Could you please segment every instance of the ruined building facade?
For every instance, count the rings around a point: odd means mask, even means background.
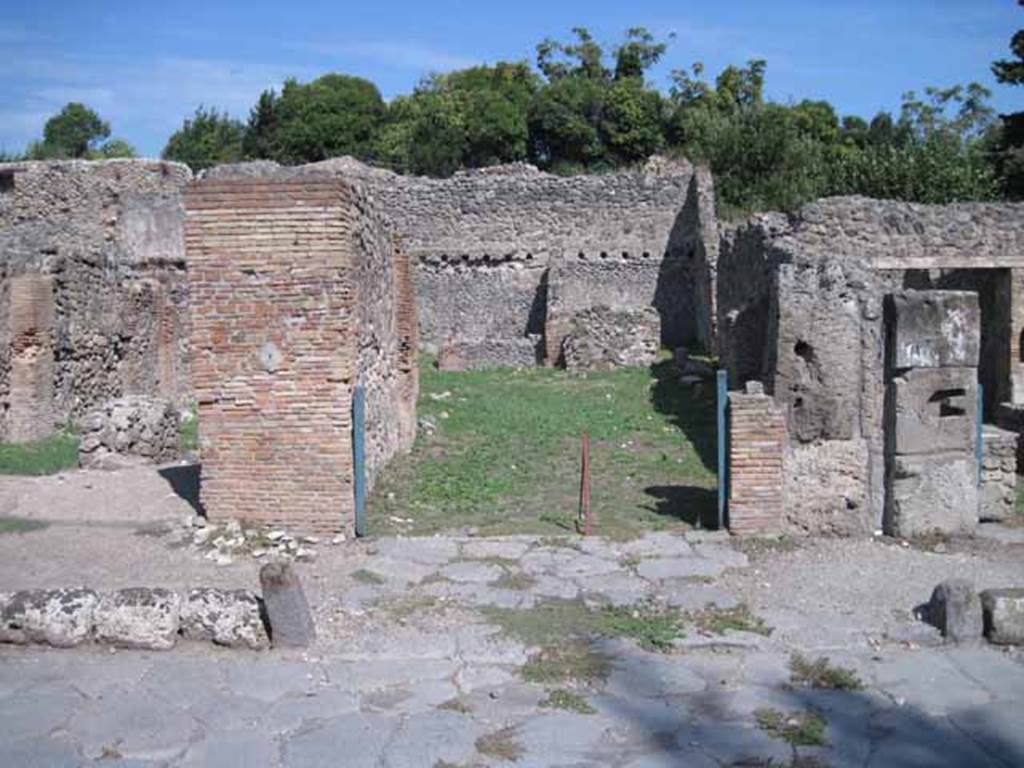
[[[957,532],[980,519],[1005,517],[1016,473],[1004,473],[1006,444],[1016,439],[1001,429],[1024,402],[1024,271],[1024,206],[1009,204],[918,205],[857,198],[831,198],[808,205],[793,215],[763,214],[723,230],[716,279],[717,350],[735,389],[750,381],[760,382],[785,419],[788,438],[784,453],[782,527],[817,533],[866,534],[882,529],[902,536],[932,531]],[[977,385],[983,386],[983,456],[981,502],[976,501]],[[953,470],[972,490],[954,499],[939,488]],[[929,522],[924,505],[957,507],[947,521]],[[961,352],[924,359],[922,350],[947,349],[956,340]],[[916,493],[920,509],[908,516],[897,513]],[[919,352],[918,358],[900,356],[900,338]]]
[[[564,363],[569,367],[645,364],[663,346],[696,346],[718,354],[732,390],[731,525],[737,531],[781,530],[861,535],[881,529],[901,535],[968,529],[976,520],[1005,518],[1015,503],[1018,435],[1024,426],[1024,208],[1009,204],[914,205],[857,198],[823,199],[792,214],[763,213],[738,223],[716,223],[711,175],[685,162],[655,158],[640,168],[591,177],[557,177],[523,164],[465,172],[446,179],[404,177],[345,158],[290,169],[263,162],[211,169],[191,187],[188,168],[152,160],[0,164],[0,440],[35,440],[115,399],[147,394],[173,404],[200,402],[205,501],[215,512],[334,530],[352,517],[351,395],[357,383],[367,392],[367,476],[370,481],[395,452],[411,445],[415,432],[416,352],[424,348],[452,368]],[[928,507],[953,510],[944,520],[930,519]]]
[[[186,166],[153,161],[76,162],[0,164],[0,441],[22,441],[42,438],[109,400],[126,395],[153,395],[181,404],[189,397],[188,348],[188,305],[183,239],[182,191],[192,175]]]

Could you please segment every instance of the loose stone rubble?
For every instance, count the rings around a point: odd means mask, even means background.
[[[1024,588],[1008,588],[982,591],[981,602],[983,608],[985,634],[990,642],[998,644],[1011,644],[1024,645]]]
[[[180,456],[181,450],[178,412],[169,401],[151,397],[132,396],[109,401],[83,417],[79,423],[79,463],[82,468],[103,469],[114,469],[122,467],[133,459],[157,463],[172,461]]]

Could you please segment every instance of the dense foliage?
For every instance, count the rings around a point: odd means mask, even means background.
[[[164,159],[186,163],[196,171],[220,164],[239,162],[243,157],[242,145],[245,132],[245,124],[213,109],[206,109],[201,106],[196,111],[193,117],[185,120],[183,127],[172,135],[162,153]]]
[[[788,209],[822,195],[849,194],[937,203],[959,200],[1024,199],[1024,112],[996,116],[989,105],[991,92],[977,83],[905,93],[898,114],[881,112],[870,119],[838,113],[826,100],[773,103],[764,97],[767,63],[761,59],[726,67],[711,82],[700,64],[673,72],[667,95],[650,85],[646,73],[665,56],[667,45],[642,28],[629,29],[619,45],[605,48],[580,26],[567,43],[546,39],[536,46],[535,67],[525,61],[495,63],[425,77],[413,91],[385,103],[373,82],[333,72],[308,83],[286,80],[280,92],[264,90],[244,123],[216,110],[200,107],[169,139],[162,157],[188,163],[195,170],[244,159],[268,159],[291,165],[348,155],[402,172],[443,177],[462,169],[526,160],[557,173],[598,172],[636,164],[658,151],[684,156],[713,168],[719,205],[728,214],[760,209]],[[83,104],[69,104],[46,124],[43,139],[29,147],[30,158],[132,156],[131,146],[109,138],[110,126]],[[1012,36],[1009,58],[992,64],[998,82],[1024,84],[1024,32]]]
[[[102,142],[111,135],[110,126],[95,111],[80,103],[74,102],[68,104],[45,123],[42,140],[31,144],[25,156],[29,159],[103,159],[135,156],[135,149],[124,140],[114,139]]]

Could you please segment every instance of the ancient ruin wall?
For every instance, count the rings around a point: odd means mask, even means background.
[[[711,300],[707,281],[695,288],[701,269],[664,269],[661,262],[668,257],[694,264],[715,259],[716,244],[710,175],[685,163],[656,158],[640,169],[595,176],[560,177],[520,164],[458,173],[448,179],[404,177],[344,158],[283,170],[268,162],[213,169],[211,176],[277,173],[338,176],[359,180],[392,220],[402,240],[403,250],[417,263],[416,280],[421,341],[431,351],[452,340],[470,346],[490,345],[490,349],[472,352],[475,357],[518,363],[533,356],[524,348],[540,343],[548,316],[549,267],[574,270],[579,261],[593,266],[581,271],[583,294],[598,285],[614,286],[617,304],[630,308],[656,305],[665,318],[682,318],[667,325],[678,337],[699,336],[706,343],[709,330],[703,318],[694,321],[691,295],[702,290],[701,308]],[[562,303],[572,311],[592,307],[594,302],[568,298]],[[617,285],[622,270],[632,277],[624,284]]]
[[[1021,369],[1020,350],[1005,342],[1021,338],[1021,294],[999,287],[999,273],[1014,281],[1024,265],[1024,206],[1009,204],[964,204],[933,206],[855,198],[830,198],[806,206],[794,215],[762,214],[722,229],[715,285],[718,350],[733,387],[751,379],[762,380],[786,414],[790,442],[786,452],[787,525],[798,530],[849,534],[870,532],[881,526],[884,493],[883,422],[884,388],[882,301],[886,294],[905,288],[969,288],[994,297],[983,323],[998,327],[1000,317],[1011,317],[1008,333],[992,332],[981,341],[991,362],[983,365],[982,376],[1004,376],[1008,367],[1012,380]]]
[[[182,240],[183,213],[180,194],[191,175],[186,166],[152,161],[123,160],[94,162],[74,161],[0,164],[0,357],[1,439],[21,439],[26,434],[18,425],[20,404],[11,401],[12,345],[18,345],[17,328],[40,306],[52,304],[48,328],[38,330],[49,335],[49,351],[36,347],[40,355],[52,358],[49,374],[37,368],[38,394],[53,399],[35,437],[79,417],[110,399],[131,394],[159,395],[180,404],[188,398],[187,288]],[[13,284],[38,277],[50,285],[49,297],[38,294],[30,306],[11,301]],[[51,395],[42,395],[46,386],[41,377],[52,375]]]

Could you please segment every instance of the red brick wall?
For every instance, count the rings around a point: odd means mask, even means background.
[[[7,415],[6,439],[15,442],[39,440],[52,434],[56,428],[56,419],[54,395],[54,354],[53,335],[55,320],[55,309],[53,279],[47,276],[26,275],[10,279],[7,326],[10,334],[10,365],[8,397],[5,403]]]
[[[186,194],[186,238],[193,340],[193,376],[199,410],[202,475],[201,500],[211,518],[238,518],[303,530],[348,530],[352,523],[351,391],[356,364],[358,336],[352,275],[357,219],[351,188],[339,180],[214,179],[192,183]]]
[[[729,528],[734,533],[776,533],[781,531],[783,507],[783,459],[787,436],[784,414],[771,397],[763,394],[729,393]]]

